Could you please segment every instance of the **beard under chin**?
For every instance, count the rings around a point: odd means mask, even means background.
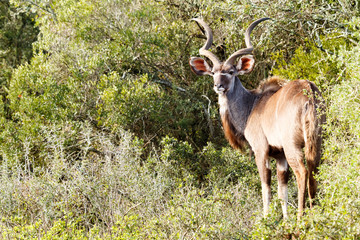
[[[226,91],[223,87],[221,90],[215,89],[214,90],[217,94],[222,95],[226,93]]]

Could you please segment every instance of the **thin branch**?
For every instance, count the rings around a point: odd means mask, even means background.
[[[205,95],[202,95],[202,97],[206,98],[208,101],[208,106],[207,110],[204,106],[204,111],[206,115],[208,123],[210,133],[210,137],[212,138],[214,134],[214,127],[213,127],[210,115],[211,100]]]
[[[174,84],[169,81],[162,79],[157,79],[159,80],[155,80],[154,82],[159,83],[166,86],[171,88],[175,88],[177,90],[181,92],[185,92],[183,93],[188,92],[185,89],[174,85]]]
[[[46,12],[51,14],[53,17],[56,23],[57,21],[58,23],[57,17],[55,13],[51,7],[49,5],[49,9],[42,7],[36,3],[30,0],[23,0],[25,1],[32,5],[33,5],[42,10]]]

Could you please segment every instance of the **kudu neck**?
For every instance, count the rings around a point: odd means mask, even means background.
[[[231,90],[229,90],[226,94],[219,96],[220,114],[223,116],[228,113],[228,118],[236,129],[238,132],[243,133],[246,126],[247,120],[252,110],[254,104],[256,100],[256,96],[245,88],[243,86],[240,81],[238,77],[235,77],[234,86]]]
[[[233,101],[244,100],[248,102],[254,100],[255,102],[255,95],[245,88],[242,84],[238,77],[236,75],[234,83],[234,87],[229,91],[225,94],[227,98],[229,101]]]

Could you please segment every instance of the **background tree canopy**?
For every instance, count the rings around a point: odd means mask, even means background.
[[[332,238],[356,239],[360,237],[360,83],[360,5],[359,1],[337,0],[300,1],[212,0],[117,0],[113,1],[97,0],[84,1],[66,0],[47,1],[31,0],[5,0],[0,2],[0,160],[0,230],[2,238],[98,239],[273,239],[290,237],[297,232],[305,239]],[[292,176],[289,192],[291,219],[283,221],[276,193],[276,181],[274,176],[272,212],[268,219],[262,219],[261,187],[255,163],[248,152],[242,153],[232,150],[224,138],[218,113],[217,100],[209,77],[200,78],[191,73],[188,63],[189,56],[198,56],[198,51],[204,42],[204,37],[196,24],[189,20],[194,17],[203,17],[214,31],[213,52],[223,59],[244,46],[243,33],[252,21],[265,16],[274,19],[263,23],[252,32],[257,64],[253,72],[241,80],[250,90],[268,76],[277,75],[289,80],[307,79],[317,83],[327,102],[327,121],[325,129],[322,163],[318,176],[319,190],[317,207],[308,210],[301,221],[296,221],[296,185]]]

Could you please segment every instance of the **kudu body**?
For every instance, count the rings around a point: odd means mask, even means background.
[[[200,54],[205,56],[212,61],[214,67],[210,67],[204,59],[197,57],[190,58],[190,65],[193,72],[199,75],[211,75],[214,80],[214,89],[218,95],[218,99],[220,107],[220,113],[226,138],[234,148],[242,148],[247,142],[254,154],[261,181],[264,212],[264,216],[268,215],[271,195],[270,183],[271,175],[269,156],[276,159],[278,185],[278,194],[282,204],[283,217],[287,217],[289,166],[293,169],[296,177],[298,189],[298,217],[302,215],[305,206],[306,188],[307,184],[311,207],[316,191],[316,181],[313,176],[317,171],[320,160],[321,134],[321,124],[324,120],[324,115],[318,112],[323,107],[321,94],[316,86],[311,81],[301,80],[286,82],[275,77],[266,81],[256,90],[248,91],[242,84],[237,76],[251,72],[254,66],[254,58],[251,54],[253,50],[250,40],[250,33],[255,26],[268,18],[262,18],[251,24],[244,35],[247,48],[239,50],[233,54],[224,62],[220,62],[216,56],[208,50],[212,44],[212,32],[208,25],[201,19],[193,19],[204,27],[207,38],[205,45],[199,50]],[[302,159],[305,154],[307,169]],[[235,66],[235,60],[242,55]]]

